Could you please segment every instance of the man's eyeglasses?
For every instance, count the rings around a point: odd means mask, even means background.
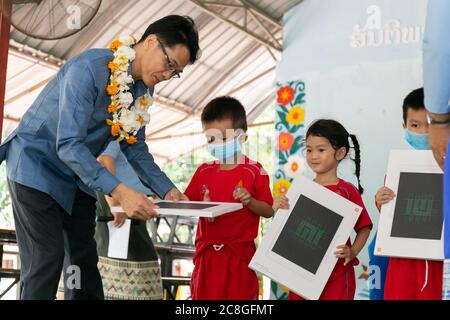
[[[171,78],[180,78],[180,75],[176,68],[176,66],[174,62],[172,62],[168,55],[164,45],[163,45],[161,41],[157,38],[159,44],[165,57],[167,65],[168,71],[172,72],[171,73]]]

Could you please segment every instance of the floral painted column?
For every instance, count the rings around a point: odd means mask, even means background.
[[[274,174],[274,186],[273,191],[274,197],[286,194],[293,180],[295,175],[302,172],[305,164],[304,154],[305,144],[305,127],[304,123],[305,117],[305,84],[301,81],[291,81],[287,83],[277,85],[277,103],[275,113],[275,136],[276,140],[275,151]],[[272,281],[271,286],[271,298],[282,300],[287,299],[287,294],[288,290],[282,286]]]

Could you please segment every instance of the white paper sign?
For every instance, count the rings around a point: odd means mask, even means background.
[[[113,258],[123,259],[127,259],[129,242],[131,221],[130,219],[126,219],[123,225],[119,228],[113,227],[113,221],[107,222],[109,233],[109,240],[108,253],[108,257]]]
[[[443,219],[442,198],[443,172],[437,164],[431,151],[403,150],[391,150],[385,185],[396,193],[394,200],[382,206],[374,255],[388,256],[418,259],[443,260]]]
[[[290,204],[290,210],[279,210],[270,225],[267,232],[249,265],[253,269],[284,285],[294,292],[307,299],[318,299],[322,292],[336,264],[337,259],[333,252],[336,251],[336,247],[346,243],[362,210],[361,207],[320,185],[301,176],[297,176],[287,194]]]

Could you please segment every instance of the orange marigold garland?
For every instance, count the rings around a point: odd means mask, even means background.
[[[111,72],[110,81],[106,89],[107,94],[111,96],[111,102],[107,108],[108,113],[112,114],[112,119],[107,119],[107,123],[111,128],[111,135],[117,137],[117,141],[125,140],[128,144],[133,144],[137,142],[137,134],[139,130],[150,122],[150,115],[148,111],[153,102],[153,100],[149,92],[138,98],[134,99],[132,95],[129,91],[129,84],[134,82],[132,76],[128,74],[129,65],[135,58],[135,51],[130,47],[137,43],[137,39],[133,37],[117,37],[112,41],[108,47],[114,54],[114,59],[108,63],[108,68]]]

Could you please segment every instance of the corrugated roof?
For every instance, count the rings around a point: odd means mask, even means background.
[[[171,138],[170,143],[171,148],[167,147],[168,136],[201,131],[198,114],[209,99],[221,95],[231,94],[241,100],[246,107],[250,124],[273,99],[272,95],[275,87],[275,69],[279,53],[266,47],[240,30],[214,17],[191,1],[183,0],[162,1],[134,0],[128,1],[104,0],[96,16],[88,26],[75,35],[58,41],[32,39],[12,28],[11,39],[20,44],[61,59],[67,60],[86,49],[93,47],[105,47],[115,36],[132,34],[138,37],[142,35],[149,23],[169,14],[189,15],[195,20],[199,30],[202,55],[199,61],[192,66],[187,67],[181,79],[176,79],[157,85],[155,92],[158,98],[151,109],[151,122],[147,129],[150,149],[160,163],[173,159],[204,143],[204,138],[200,135]],[[5,120],[4,137],[17,123],[13,118],[20,118],[38,94],[47,80],[58,71],[55,65],[43,63],[41,59],[36,59],[15,49],[10,51],[8,67],[5,114],[12,120]],[[302,0],[253,0],[248,2],[270,15],[275,21],[280,21],[283,13]],[[243,9],[224,7],[219,9],[222,15],[237,22],[245,16]],[[277,30],[272,24],[263,22],[266,28],[272,28],[277,38],[281,40],[281,30]],[[256,28],[255,21],[248,26]],[[221,1],[231,3],[237,0]]]

